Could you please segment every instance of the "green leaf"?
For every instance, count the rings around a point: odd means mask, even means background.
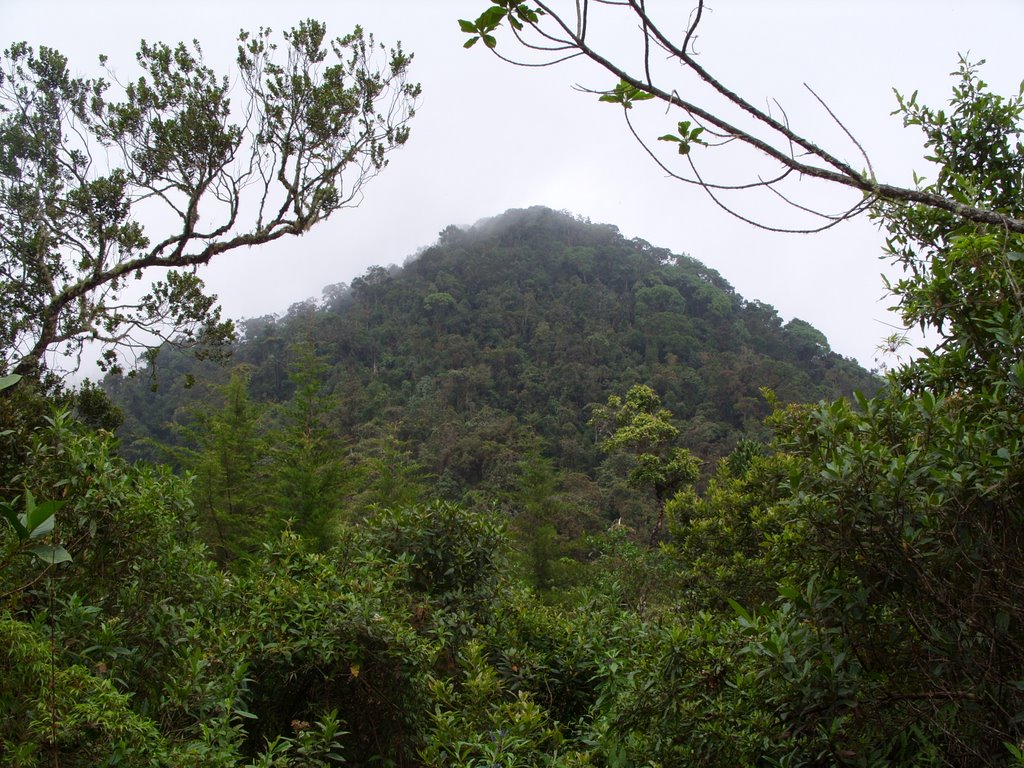
[[[477,43],[480,38],[479,37],[475,37],[466,41],[462,46],[467,49],[470,48]]]
[[[32,547],[30,551],[43,561],[52,564],[57,564],[72,561],[72,558],[65,548],[59,545],[39,544]]]
[[[792,602],[796,602],[800,600],[802,596],[799,589],[792,585],[780,585],[777,589],[780,596]]]
[[[726,598],[729,604],[739,617],[749,624],[753,624],[753,619],[750,613],[745,608],[732,598]]]
[[[51,514],[34,526],[29,528],[30,536],[33,539],[41,537],[52,532],[55,525],[55,516]]]
[[[493,30],[499,25],[507,13],[507,9],[500,6],[495,5],[483,12],[478,18],[476,22],[477,28],[481,30]]]
[[[949,190],[949,195],[956,201],[964,205],[971,205],[973,201],[970,198],[966,192],[956,187],[951,187]]]
[[[23,516],[24,525],[34,539],[53,530],[55,513],[63,506],[64,501],[47,501],[37,505],[34,498],[30,492],[26,491],[25,512]]]
[[[658,137],[658,140],[663,141],[668,141],[677,142],[682,141],[677,135],[667,134],[662,136]]]
[[[485,45],[490,49],[494,49],[496,46],[496,38],[485,33],[482,37]]]
[[[0,392],[18,383],[22,377],[20,374],[12,374],[0,377]]]
[[[0,513],[5,517],[15,530],[20,540],[24,541],[30,537],[30,533],[26,528],[22,522],[21,517],[10,503],[0,503]]]
[[[473,34],[477,33],[477,29],[476,25],[472,22],[464,19],[459,19],[458,21],[461,31],[466,33]]]
[[[625,81],[621,81],[610,91],[606,92],[599,97],[599,101],[609,103],[618,103],[628,110],[632,105],[631,101],[642,101],[654,98],[654,95],[646,92]]]
[[[921,409],[927,414],[931,414],[935,408],[935,399],[933,394],[926,390],[921,393],[919,400]]]
[[[520,4],[517,8],[517,14],[521,20],[533,23],[538,23],[539,15],[544,13],[541,9],[531,9],[524,4]]]
[[[25,499],[25,512],[21,517],[26,529],[30,532],[40,524],[44,518],[37,511],[37,506],[33,494],[26,490]]]

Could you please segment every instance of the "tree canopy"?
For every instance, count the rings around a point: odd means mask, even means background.
[[[344,37],[328,39],[324,24],[307,20],[275,42],[269,29],[239,36],[236,76],[219,75],[206,65],[199,45],[142,44],[137,55],[139,77],[125,81],[72,76],[66,58],[53,49],[14,44],[0,58],[0,148],[0,367],[26,374],[45,366],[52,352],[76,358],[88,340],[102,344],[106,366],[118,366],[118,349],[140,351],[169,340],[185,344],[217,343],[233,334],[231,322],[222,319],[213,296],[207,295],[195,268],[228,251],[264,244],[286,235],[299,235],[342,208],[358,204],[364,184],[386,166],[388,153],[406,142],[420,89],[407,78],[412,57],[396,47],[388,52],[359,27]]]

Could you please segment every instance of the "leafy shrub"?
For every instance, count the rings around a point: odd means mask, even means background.
[[[468,509],[453,502],[434,501],[420,505],[380,510],[366,522],[369,539],[383,551],[391,561],[408,561],[412,589],[444,605],[458,605],[464,607],[482,607],[494,596],[508,545],[504,526],[495,513]]]
[[[384,562],[370,549],[355,549],[355,538],[325,553],[303,552],[303,540],[293,533],[285,533],[233,583],[227,600],[241,634],[237,652],[245,659],[249,686],[245,698],[249,716],[247,752],[253,756],[267,745],[270,754],[288,739],[297,744],[310,728],[295,723],[338,723],[330,729],[346,758],[360,765],[377,758],[404,765],[419,744],[431,700],[426,680],[438,652],[435,644],[415,630],[413,605],[401,567]]]

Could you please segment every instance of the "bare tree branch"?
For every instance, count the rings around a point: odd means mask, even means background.
[[[779,230],[753,221],[723,203],[714,190],[766,187],[797,211],[823,216],[833,224],[869,209],[872,203],[915,205],[947,212],[964,221],[994,226],[1011,233],[1024,234],[1024,217],[952,197],[937,187],[907,187],[878,181],[865,148],[814,91],[810,92],[863,157],[867,171],[859,172],[837,154],[791,128],[783,110],[780,121],[728,87],[697,61],[691,49],[706,9],[705,0],[698,0],[677,44],[652,16],[646,0],[595,0],[593,10],[588,0],[575,2],[571,11],[550,0],[539,0],[531,7],[505,0],[491,0],[495,4],[475,22],[459,22],[467,33],[487,38],[487,47],[502,59],[523,66],[552,66],[574,56],[583,56],[614,77],[619,84],[614,91],[604,91],[601,99],[622,104],[630,130],[647,152],[672,178],[702,185],[716,203],[743,220],[766,229]],[[760,155],[779,164],[780,172],[747,184],[718,184],[699,176],[693,180],[670,171],[641,138],[627,117],[633,103],[652,98],[680,111],[716,138],[745,145]],[[610,27],[621,29],[630,20],[642,34],[638,71],[633,72],[590,43],[586,30],[599,10]],[[855,190],[864,197],[837,217],[817,210],[812,203],[801,203],[775,187],[780,181],[800,177]],[[514,39],[529,53],[543,56],[549,48],[533,43],[530,36],[558,45],[558,59],[518,60],[499,52],[495,31],[505,23],[514,27]],[[656,45],[703,87],[683,89],[675,84],[659,80],[652,67],[651,52]],[[694,141],[682,137],[677,145],[685,155]],[[781,231],[819,231],[819,226]],[[568,55],[560,54],[568,48],[575,53]],[[715,100],[723,100],[721,106],[712,106]],[[693,94],[684,99],[679,93]]]

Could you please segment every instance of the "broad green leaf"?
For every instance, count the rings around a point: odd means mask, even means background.
[[[0,377],[0,392],[18,383],[22,377],[20,374],[11,374]]]
[[[507,9],[500,6],[492,6],[481,14],[476,23],[478,28],[482,30],[486,29],[491,30],[497,27],[501,22],[507,13]]]
[[[458,21],[461,31],[466,33],[473,34],[477,33],[477,27],[473,22],[463,19],[459,19]]]
[[[39,538],[52,532],[55,525],[55,515],[51,514],[50,515],[41,520],[38,524],[29,529],[31,539]]]
[[[42,560],[50,564],[57,564],[72,561],[72,558],[65,548],[59,545],[39,544],[32,547],[30,551]]]
[[[26,492],[26,500],[24,518],[25,527],[31,533],[34,538],[49,532],[53,527],[55,514],[63,505],[64,501],[47,501],[37,505],[34,498],[30,492]],[[42,533],[38,532],[44,527],[47,528]]]
[[[749,612],[733,598],[726,598],[729,604],[738,616],[749,624],[753,624],[753,620]]]
[[[956,201],[964,205],[971,205],[972,201],[966,192],[954,186],[949,189],[949,195]],[[938,162],[937,158],[934,162]]]

